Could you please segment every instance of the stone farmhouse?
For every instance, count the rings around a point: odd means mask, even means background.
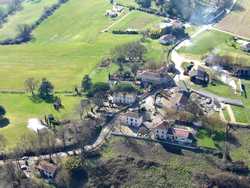
[[[195,137],[194,137],[196,133],[192,128],[183,126],[174,126],[170,124],[170,123],[166,121],[163,121],[157,125],[153,130],[153,134],[155,139],[164,140],[172,142],[176,142],[180,144],[190,144],[194,143],[195,139]]]
[[[150,84],[155,85],[160,85],[166,87],[172,87],[176,84],[175,83],[173,79],[170,75],[159,72],[147,71],[142,71],[137,73],[137,79],[141,81],[142,85],[146,85]]]
[[[123,114],[122,114],[120,118],[121,122],[129,126],[135,127],[138,128],[142,125],[143,121],[143,117],[137,112],[127,112]]]

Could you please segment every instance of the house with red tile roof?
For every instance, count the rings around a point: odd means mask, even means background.
[[[190,144],[194,142],[195,138],[196,137],[194,137],[196,133],[193,128],[182,126],[174,126],[170,123],[166,121],[161,121],[153,130],[153,134],[155,139],[165,140],[182,144]]]

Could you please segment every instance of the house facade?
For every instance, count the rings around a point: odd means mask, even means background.
[[[121,122],[129,126],[135,127],[139,128],[143,122],[143,117],[137,112],[129,112],[125,113],[122,115],[120,121],[121,119]]]
[[[154,137],[155,139],[164,140],[181,144],[191,144],[193,143],[195,139],[194,136],[196,133],[192,128],[186,127],[171,126],[168,122],[164,121],[160,123],[153,129]]]
[[[241,48],[242,50],[246,52],[250,52],[250,43],[248,43],[241,46]]]
[[[113,103],[118,104],[122,104],[126,105],[133,104],[136,100],[137,96],[136,93],[131,93],[121,92],[117,92],[113,94]]]
[[[159,123],[153,130],[153,134],[155,139],[167,140],[169,139],[168,135],[168,131],[171,126],[170,125],[167,121],[163,121]]]
[[[36,167],[39,171],[41,175],[47,178],[51,178],[50,179],[54,178],[57,170],[57,166],[49,162],[43,160],[41,161],[40,161],[38,165]]]
[[[206,85],[209,83],[209,77],[208,73],[202,68],[200,67],[199,66],[197,70],[193,70],[190,75],[191,81],[197,84]]]
[[[241,66],[243,67],[238,66],[237,68],[235,65],[233,72],[234,75],[238,77],[250,77],[250,67],[245,67]]]

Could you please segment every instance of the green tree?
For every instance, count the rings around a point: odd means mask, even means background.
[[[31,37],[31,32],[32,30],[30,26],[25,24],[23,25],[18,25],[17,29],[19,34],[18,36],[20,36],[18,37],[25,41],[28,41]]]
[[[0,105],[0,120],[4,118],[4,116],[6,113],[6,111],[4,107]]]
[[[46,100],[51,100],[53,96],[54,87],[50,81],[49,81],[45,78],[43,78],[39,88],[39,95],[41,99]]]
[[[88,76],[90,75],[85,75],[82,80],[81,86],[82,88],[85,92],[91,89],[92,85],[92,81],[90,77]]]
[[[146,8],[150,8],[151,6],[151,0],[136,0],[137,4],[139,4],[141,7]]]
[[[139,61],[143,60],[143,57],[144,55],[147,51],[146,47],[139,42],[137,41],[138,42],[133,42],[125,44],[118,46],[112,50],[112,57],[113,61],[117,63],[117,64],[121,64],[126,62],[129,61]]]
[[[88,92],[87,96],[90,97],[92,97],[98,93],[104,94],[102,95],[104,96],[110,89],[110,87],[108,83],[100,82],[97,83],[96,82]]]

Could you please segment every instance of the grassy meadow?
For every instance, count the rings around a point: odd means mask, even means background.
[[[22,5],[22,9],[16,12],[15,14],[8,16],[7,21],[0,29],[0,40],[3,40],[9,38],[13,38],[17,35],[19,34],[18,27],[25,24],[29,25],[31,24],[38,19],[43,12],[46,7],[49,7],[57,2],[57,0],[26,0],[20,5]]]
[[[158,16],[153,15],[138,11],[132,11],[123,21],[117,24],[113,27],[110,29],[117,30],[135,29],[139,30],[147,28],[150,28],[161,22],[162,18]]]
[[[60,7],[57,11],[32,32],[33,40],[29,43],[20,45],[0,46],[0,89],[24,89],[24,80],[31,77],[38,79],[45,77],[52,82],[57,91],[73,90],[75,85],[79,85],[84,75],[89,74],[94,82],[105,81],[107,80],[109,72],[114,72],[118,69],[117,65],[112,65],[103,69],[98,66],[102,58],[108,56],[111,49],[118,45],[141,39],[139,35],[124,35],[120,36],[101,32],[101,31],[120,19],[122,15],[115,19],[112,19],[104,16],[106,10],[112,7],[107,1],[99,0],[92,1],[88,0],[81,1],[77,0],[71,0]],[[45,103],[35,103],[30,99],[28,95],[10,94],[0,94],[0,104],[6,108],[7,116],[10,121],[9,125],[0,129],[0,133],[7,137],[8,144],[7,148],[14,147],[21,135],[29,130],[25,127],[29,118],[43,118],[45,114],[52,114],[59,118],[64,118],[71,117],[76,115],[75,108],[80,99],[71,97],[61,96],[65,109],[58,113],[53,108],[51,104]],[[8,23],[1,29],[6,32],[0,32],[1,37],[15,36],[16,28],[18,24],[30,24],[40,16],[44,7],[56,1],[41,0],[39,1],[24,1],[24,8],[8,19]],[[163,56],[164,48],[155,41],[149,41],[144,44],[150,50],[146,55],[146,59],[154,59],[159,62]],[[159,20],[156,16],[152,18],[146,24],[153,24]],[[142,20],[144,14],[138,14],[137,19]],[[144,28],[141,24],[139,27]]]
[[[41,102],[35,103],[31,100],[31,96],[27,95],[20,94],[0,94],[0,100],[1,104],[5,107],[7,113],[6,116],[10,121],[10,125],[7,126],[0,129],[0,134],[2,134],[6,137],[7,141],[7,149],[14,147],[21,135],[25,134],[28,130],[27,126],[27,122],[29,118],[38,118],[43,119],[45,115],[52,114],[57,118],[75,118],[79,115],[76,113],[77,105],[79,104],[80,98],[67,96],[59,95],[65,108],[59,112],[55,111],[52,105],[45,102]]]

